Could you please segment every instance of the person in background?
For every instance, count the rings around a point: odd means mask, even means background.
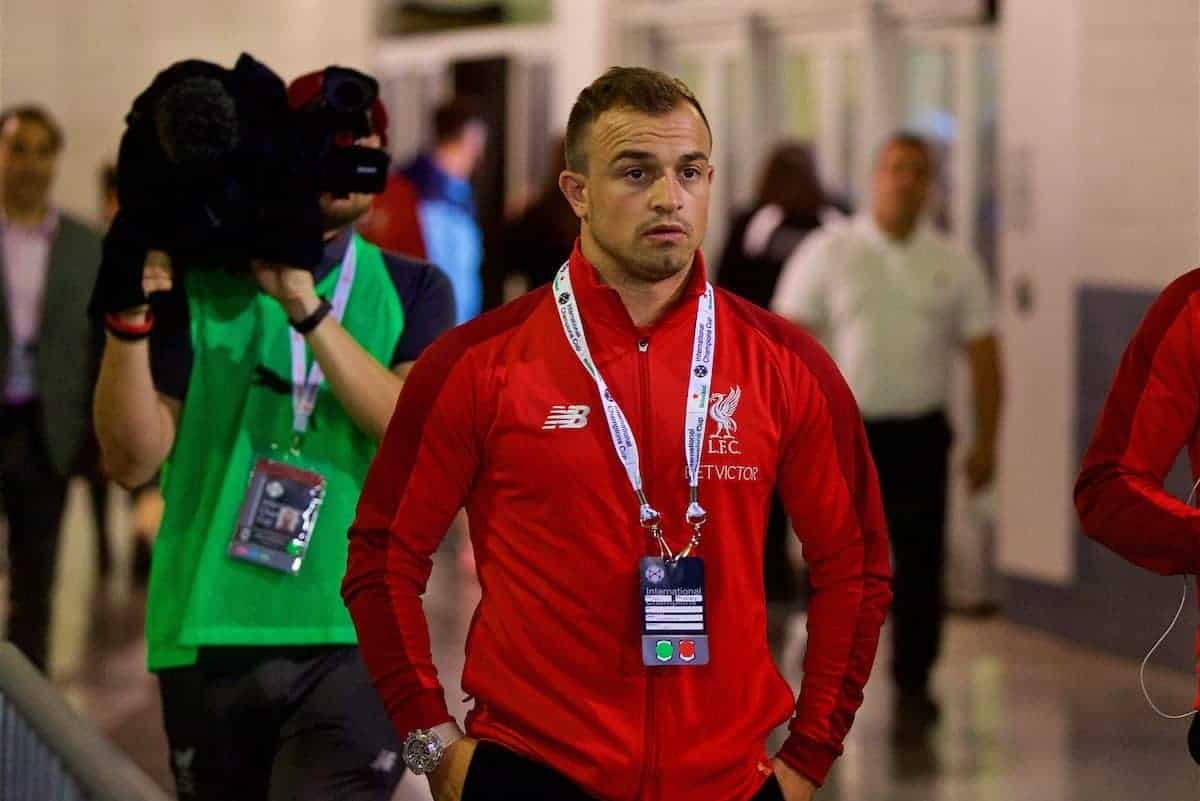
[[[1193,269],[1171,282],[1151,305],[1123,353],[1086,452],[1074,488],[1074,503],[1084,533],[1134,565],[1163,576],[1182,575],[1187,583],[1200,572],[1200,511],[1173,495],[1163,484],[1182,450],[1188,457],[1190,481],[1200,480],[1200,350],[1194,333],[1200,324],[1200,270]],[[1200,763],[1200,716],[1194,716],[1189,733],[1189,750]],[[1200,710],[1200,687],[1194,698],[1194,707]]]
[[[107,577],[112,571],[112,542],[109,522],[109,496],[110,482],[104,472],[94,429],[90,429],[74,472],[87,483],[95,534],[96,564],[100,577]],[[116,214],[118,205],[115,164],[106,163],[101,166],[99,173],[99,220],[103,230],[107,230]],[[99,349],[103,341],[103,335],[98,330],[96,338],[97,353],[94,362],[97,370],[99,362]],[[91,421],[90,412],[87,419]]]
[[[567,259],[579,234],[579,221],[558,186],[559,175],[566,169],[563,137],[558,136],[552,145],[547,162],[550,166],[539,192],[520,214],[506,224],[497,258],[502,264],[502,273],[508,278],[516,277],[523,280],[525,290],[534,289],[550,282],[559,268]]]
[[[828,219],[840,217],[845,209],[827,195],[821,184],[811,146],[799,142],[785,141],[775,147],[768,158],[762,173],[754,203],[734,216],[719,264],[718,285],[768,309],[784,264],[804,238]]]
[[[50,195],[64,141],[61,127],[48,111],[37,105],[22,105],[0,111],[0,388],[0,490],[9,525],[9,604],[7,636],[39,669],[46,670],[52,596],[69,475],[76,469],[88,434],[89,391],[95,372],[95,331],[86,313],[90,290],[100,261],[101,239],[89,225],[52,205]]]
[[[433,115],[434,145],[429,151],[421,153],[391,177],[386,191],[377,197],[359,229],[364,238],[385,249],[426,258],[440,268],[450,279],[456,299],[458,325],[474,317],[481,311],[483,294],[480,270],[483,257],[483,237],[476,215],[475,202],[470,180],[485,151],[489,132],[477,104],[469,98],[459,97],[438,107]]]
[[[345,536],[363,480],[409,370],[420,354],[452,321],[453,299],[448,281],[436,268],[382,251],[354,234],[353,225],[370,206],[369,194],[320,197],[325,247],[321,262],[311,269],[255,260],[250,274],[218,269],[173,272],[168,254],[150,250],[134,287],[127,269],[102,270],[96,297],[134,306],[103,308],[107,337],[95,399],[96,426],[107,466],[122,486],[137,487],[152,478],[163,464],[164,517],[155,545],[147,605],[148,666],[158,679],[176,789],[184,801],[227,799],[389,799],[400,777],[399,744],[360,660],[354,628],[337,595],[348,549]],[[293,80],[287,98],[297,114],[324,112],[324,70]],[[387,112],[378,99],[366,114],[370,134],[356,140],[362,147],[383,147]]]
[[[149,579],[152,542],[161,521],[163,502],[157,479],[135,489],[130,493],[133,548],[130,569],[130,578],[135,586],[144,587]],[[107,576],[112,570],[112,535],[108,521],[110,481],[101,464],[99,445],[93,428],[89,435],[81,463],[80,473],[88,485],[96,533],[97,563],[100,575]],[[102,226],[106,230],[110,227],[120,208],[117,186],[116,164],[110,162],[102,165],[99,174],[99,207]],[[101,331],[97,336],[97,344],[103,346],[103,335]],[[98,351],[96,361],[98,371],[100,355]]]
[[[973,440],[965,467],[969,489],[975,493],[992,483],[1001,394],[999,352],[988,280],[979,261],[924,221],[936,166],[933,152],[921,137],[902,131],[891,136],[875,156],[872,208],[848,224],[828,227],[810,236],[785,264],[771,308],[818,334],[843,372],[861,408],[882,491],[895,558],[892,674],[897,689],[895,729],[899,741],[920,742],[938,719],[941,710],[929,691],[930,677],[940,649],[943,624],[946,545],[945,519],[951,430],[946,415],[953,359],[961,350],[971,373],[974,408]]]
[[[736,215],[727,237],[717,272],[717,285],[743,297],[762,308],[768,308],[780,273],[786,261],[808,234],[820,227],[824,218],[841,213],[833,205],[821,185],[811,147],[800,142],[787,141],[777,144],[765,163],[754,204]],[[778,496],[773,496],[766,536],[764,577],[769,610],[788,612],[800,596],[800,583],[788,552],[788,523],[782,502]],[[783,621],[781,615],[771,614],[768,619],[774,631]]]

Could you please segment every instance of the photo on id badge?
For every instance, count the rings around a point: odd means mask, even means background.
[[[643,664],[648,667],[685,666],[699,666],[708,664],[709,656],[705,602],[705,580],[703,559],[691,556],[676,560],[645,556],[639,562],[640,590],[643,626],[642,633],[642,648]]]
[[[295,576],[301,570],[325,495],[326,481],[320,472],[260,456],[255,462],[228,552],[235,559]]]

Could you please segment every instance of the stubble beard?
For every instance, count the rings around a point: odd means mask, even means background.
[[[365,215],[371,204],[370,196],[365,200],[359,200],[357,195],[351,195],[350,199],[341,199],[328,203],[322,200],[321,209],[321,219],[323,231],[332,231],[342,228],[355,222]]]

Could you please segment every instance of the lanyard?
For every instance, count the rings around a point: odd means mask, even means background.
[[[304,336],[292,327],[289,332],[292,364],[293,442],[295,446],[307,430],[324,376],[322,369],[315,359],[305,376],[307,356]],[[356,272],[355,240],[352,235],[342,262],[332,302],[331,315],[340,322],[344,314]]]
[[[685,402],[684,448],[689,489],[689,504],[684,518],[694,531],[687,545],[677,556],[672,553],[661,532],[661,516],[649,503],[644,492],[638,447],[625,414],[613,397],[592,358],[571,282],[568,263],[561,267],[553,281],[553,289],[564,334],[583,366],[595,383],[602,402],[614,449],[623,466],[638,501],[640,522],[657,542],[663,557],[674,562],[685,557],[698,545],[707,514],[698,501],[699,477],[711,386],[715,341],[715,298],[712,285],[707,282],[697,310],[687,396]]]

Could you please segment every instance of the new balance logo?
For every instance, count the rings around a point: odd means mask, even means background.
[[[543,430],[558,429],[579,429],[585,427],[590,413],[590,407],[586,405],[556,405],[552,407],[543,425]]]

